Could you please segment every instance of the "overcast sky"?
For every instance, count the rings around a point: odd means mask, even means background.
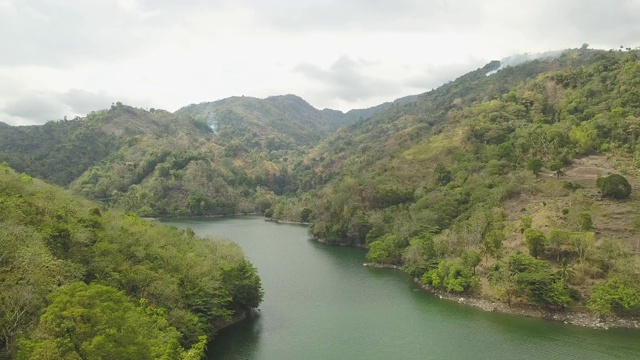
[[[425,92],[493,60],[520,53],[575,48],[587,43],[593,48],[636,47],[640,45],[640,0],[463,0],[393,1],[371,0],[288,0],[284,1],[226,0],[0,0],[0,121],[12,124],[38,124],[64,117],[70,118],[108,107],[116,100],[137,107],[154,107],[174,111],[185,105],[240,95],[262,97],[292,93],[302,97],[315,107],[347,110],[372,106],[407,95]]]

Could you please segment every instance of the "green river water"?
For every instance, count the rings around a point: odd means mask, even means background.
[[[256,314],[245,321],[221,331],[210,345],[209,358],[219,360],[242,359],[302,359],[581,359],[640,359],[640,332],[628,330],[592,330],[550,321],[488,312],[440,299],[417,288],[406,274],[399,271],[364,267],[365,252],[359,249],[327,246],[310,240],[305,226],[267,222],[256,216],[217,219],[184,219],[165,221],[171,225],[182,228],[190,227],[200,236],[218,236],[237,242],[258,270],[265,293],[264,300]]]

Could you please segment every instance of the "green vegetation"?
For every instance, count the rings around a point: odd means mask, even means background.
[[[153,359],[199,359],[203,353],[206,341],[211,338],[216,327],[248,309],[257,307],[262,297],[260,281],[253,266],[246,260],[238,246],[213,239],[195,238],[192,231],[182,231],[140,219],[136,216],[109,211],[23,174],[18,174],[3,164],[0,168],[0,224],[2,228],[0,249],[0,358],[51,359],[104,358],[108,355],[120,358]]]
[[[494,61],[430,92],[373,108],[347,113],[315,109],[298,97],[289,95],[262,100],[240,97],[185,107],[173,115],[160,110],[144,111],[119,104],[83,119],[24,128],[2,127],[0,157],[25,173],[62,184],[87,197],[144,216],[192,216],[262,212],[269,218],[311,222],[310,234],[328,243],[369,247],[369,261],[400,266],[423,283],[448,292],[471,293],[516,304],[530,304],[551,310],[587,306],[602,316],[637,315],[640,286],[637,232],[639,202],[632,189],[639,185],[640,149],[636,146],[640,132],[640,51],[601,51],[584,48],[565,51],[559,58],[532,61],[486,76],[500,65]],[[260,296],[257,275],[235,247],[213,241],[204,246],[189,233],[156,227],[132,215],[124,217],[101,210],[69,210],[61,205],[49,209],[49,200],[15,208],[30,196],[2,201],[8,215],[6,236],[15,238],[2,265],[32,259],[42,265],[34,276],[42,279],[27,321],[19,325],[25,335],[25,355],[51,348],[62,355],[65,344],[50,343],[56,328],[38,328],[38,312],[55,302],[55,296],[46,298],[59,287],[81,281],[124,291],[135,311],[144,311],[146,305],[136,305],[139,298],[164,310],[167,323],[178,331],[181,349],[196,347],[217,321],[227,319],[239,308],[256,306]],[[28,176],[11,175],[18,190],[43,187]],[[154,320],[144,320],[170,338],[171,329]],[[13,352],[21,330],[3,340]],[[215,268],[184,269],[195,262],[188,255]],[[173,239],[169,251],[150,239]],[[95,154],[80,160],[87,148],[96,146]],[[168,350],[149,343],[149,352]],[[77,346],[93,341],[89,333]],[[17,247],[30,242],[29,250]]]
[[[618,268],[623,259],[637,259],[633,221],[637,216],[638,204],[631,191],[638,178],[638,121],[640,105],[640,51],[567,50],[557,59],[538,60],[507,68],[489,76],[485,75],[499,66],[494,62],[399,106],[395,106],[362,121],[343,128],[321,142],[290,170],[298,188],[296,196],[280,197],[273,206],[275,219],[297,219],[303,207],[314,210],[310,234],[329,243],[369,246],[368,260],[403,266],[405,270],[428,285],[451,292],[469,292],[514,303],[529,303],[546,309],[588,305],[600,313],[607,313],[606,303],[617,316],[637,312],[631,294],[640,289],[640,277],[620,285]],[[626,176],[610,175],[595,182],[596,175],[609,173],[616,168]],[[628,203],[612,202],[608,199],[631,199]],[[604,199],[596,194],[599,186]]]
[[[631,186],[626,178],[621,175],[617,174],[612,174],[605,177],[598,178],[597,183],[596,181],[597,186],[605,197],[610,197],[616,199],[624,199],[629,197],[631,193]]]

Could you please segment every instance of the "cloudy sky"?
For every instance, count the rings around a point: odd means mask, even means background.
[[[427,91],[487,63],[513,54],[572,48],[588,43],[593,48],[636,47],[640,45],[640,0],[425,0],[421,1],[403,0],[286,0],[280,1],[236,0],[0,0],[0,121],[11,124],[38,124],[66,116],[70,118],[107,107],[117,101],[138,107],[154,107],[174,111],[185,105],[240,95],[260,97],[292,93],[304,98],[317,108],[349,109],[368,107],[403,96]]]

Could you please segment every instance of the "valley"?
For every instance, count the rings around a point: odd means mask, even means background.
[[[178,358],[193,350],[194,357],[213,334],[211,324],[227,322],[237,313],[258,307],[262,297],[259,273],[235,245],[203,245],[191,230],[168,229],[141,218],[187,218],[259,213],[276,221],[309,223],[310,236],[324,243],[367,248],[366,261],[403,270],[420,285],[451,298],[477,299],[508,309],[528,309],[542,317],[582,313],[606,323],[635,324],[640,315],[640,83],[640,50],[608,51],[579,48],[505,67],[496,60],[426,93],[405,97],[367,109],[347,111],[319,110],[295,94],[264,98],[239,97],[188,105],[173,113],[159,109],[139,109],[119,102],[81,118],[20,127],[0,123],[0,210],[4,240],[0,249],[0,281],[10,294],[27,294],[28,319],[9,330],[9,315],[3,315],[4,346],[12,357],[19,350],[35,359],[52,347],[63,352],[69,346],[58,342],[42,311],[57,306],[87,306],[66,301],[58,286],[91,296],[95,292],[111,298],[128,310],[143,309],[159,337],[171,338],[172,349],[162,348],[151,340],[149,349]],[[24,236],[38,250],[37,264],[52,263],[64,274],[21,272]],[[185,264],[204,263],[192,276]],[[5,309],[15,301],[11,295],[0,298]],[[198,281],[196,274],[213,274]]]

